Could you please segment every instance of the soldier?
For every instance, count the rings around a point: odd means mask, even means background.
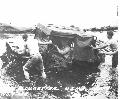
[[[108,40],[107,41],[103,46],[97,47],[93,47],[93,49],[103,49],[107,47],[112,51],[106,52],[104,53],[107,55],[113,55],[112,58],[112,67],[117,67],[118,63],[118,53],[117,48],[118,50],[117,43],[118,43],[117,40],[113,39],[113,34],[114,36],[113,31],[107,31],[107,36]]]
[[[41,70],[42,72],[42,77],[45,78],[46,78],[46,74],[44,70],[43,60],[41,55],[39,51],[39,48],[38,44],[52,44],[52,41],[44,42],[38,41],[37,39],[29,40],[28,41],[28,36],[29,35],[25,34],[22,36],[23,40],[22,45],[24,46],[23,49],[19,49],[15,50],[17,53],[21,54],[25,53],[29,53],[31,58],[29,59],[23,67],[24,75],[26,79],[26,81],[30,81],[30,79],[28,71],[30,67],[33,63],[34,62],[38,62]]]

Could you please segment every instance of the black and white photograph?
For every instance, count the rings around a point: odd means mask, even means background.
[[[119,36],[118,23],[119,11],[118,0],[0,0],[0,99],[119,99],[118,82],[119,75],[118,56],[118,40]]]

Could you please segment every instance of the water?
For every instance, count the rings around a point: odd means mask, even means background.
[[[107,58],[107,61],[99,66],[100,71],[96,72],[90,71],[92,72],[82,72],[84,71],[80,70],[81,71],[76,73],[76,71],[64,71],[56,72],[55,70],[47,73],[48,79],[45,81],[39,81],[37,87],[34,86],[34,90],[32,89],[33,87],[24,87],[13,81],[13,80],[10,76],[6,75],[5,74],[5,70],[1,68],[0,89],[4,89],[0,91],[1,95],[1,97],[11,97],[14,99],[18,99],[14,97],[21,97],[21,99],[24,99],[24,97],[29,96],[26,98],[30,99],[30,97],[36,97],[35,99],[38,97],[40,98],[40,97],[44,99],[46,96],[46,99],[117,99],[117,69],[112,69],[111,64],[111,60],[108,60],[111,58]],[[0,55],[1,55],[6,51],[5,42],[8,41],[14,41],[14,40],[18,41],[18,39],[21,40],[21,35],[17,35],[11,34],[13,35],[2,35],[0,41],[0,45],[3,47],[0,47]],[[39,83],[45,83],[40,86],[38,88]],[[0,65],[2,65],[3,64],[1,60],[0,61]],[[29,88],[29,91],[26,91],[27,88]],[[30,85],[30,83],[27,83],[31,86],[33,86],[34,85]],[[33,36],[34,35],[29,36],[32,38]]]

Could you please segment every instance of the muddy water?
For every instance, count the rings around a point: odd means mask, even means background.
[[[5,89],[10,89],[8,90],[4,90],[0,91],[2,97],[11,97],[14,99],[18,99],[14,97],[20,97],[21,95],[21,99],[23,99],[27,96],[28,96],[27,99],[30,99],[30,95],[33,99],[33,95],[35,99],[41,98],[46,99],[117,99],[117,86],[118,88],[117,79],[117,68],[112,69],[110,56],[107,57],[110,57],[105,59],[108,60],[104,63],[99,65],[98,67],[100,71],[96,71],[92,70],[87,71],[81,70],[78,72],[70,70],[68,71],[66,70],[58,72],[54,71],[47,72],[47,74],[48,78],[44,81],[40,81],[37,85],[38,86],[33,85],[33,83],[28,83],[30,86],[31,87],[25,86],[24,87],[15,82],[7,75],[5,75],[5,73],[4,69],[1,69],[0,88]],[[20,39],[21,37],[21,35],[4,35],[6,36],[2,36],[0,42],[2,47],[0,49],[1,51],[0,56],[5,50],[5,45],[4,45],[6,40],[10,41],[13,40]],[[1,66],[2,65],[2,61],[0,61]],[[39,84],[39,83],[44,83],[43,85]],[[26,91],[26,87],[27,89],[29,91]],[[8,93],[8,95],[5,94]],[[16,94],[15,92],[16,90]]]

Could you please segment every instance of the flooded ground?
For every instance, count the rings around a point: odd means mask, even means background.
[[[15,78],[8,75],[6,75],[6,69],[4,68],[0,70],[1,71],[0,76],[0,89],[3,89],[1,90],[0,91],[1,99],[118,99],[117,94],[118,96],[118,72],[117,68],[112,68],[111,63],[111,56],[107,56],[106,59],[105,63],[100,64],[98,67],[98,71],[94,70],[90,70],[89,66],[85,69],[81,70],[82,69],[75,71],[71,70],[67,71],[68,70],[61,71],[59,72],[55,70],[50,70],[52,71],[47,72],[47,78],[46,80],[40,79],[36,79],[36,82],[38,82],[38,84],[36,84],[33,82],[25,84],[23,82],[22,84],[15,81],[14,79]],[[4,44],[6,43],[3,41],[10,40],[8,41],[14,40],[20,38],[20,35],[7,35],[5,36],[6,37],[2,36],[0,42],[2,46],[0,50],[1,54],[0,55],[5,52]],[[12,67],[11,70],[18,70],[17,65],[13,64],[13,65],[17,67]],[[23,75],[22,72],[21,72],[19,77],[15,77],[18,79],[22,78]],[[0,65],[3,65],[2,61],[0,61]],[[10,62],[7,66],[12,66]]]

